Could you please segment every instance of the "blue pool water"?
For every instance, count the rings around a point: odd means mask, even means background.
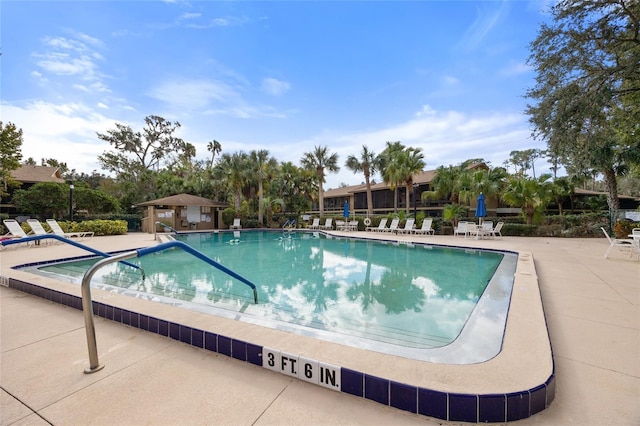
[[[256,284],[259,304],[254,303],[252,289],[182,250],[170,250],[130,260],[140,265],[146,272],[146,280],[141,280],[139,271],[122,264],[113,264],[101,269],[94,275],[92,286],[266,326],[312,336],[348,345],[433,361],[455,355],[466,363],[489,358],[499,352],[515,271],[515,255],[499,252],[350,238],[338,238],[319,233],[296,232],[291,234],[261,231],[182,234],[175,237]],[[38,267],[34,272],[79,283],[85,271],[94,263],[95,259],[84,259]]]

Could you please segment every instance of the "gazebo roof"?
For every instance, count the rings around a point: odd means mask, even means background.
[[[167,197],[135,204],[139,207],[148,206],[199,206],[222,207],[228,207],[227,203],[216,202],[209,199],[188,194],[184,193]]]

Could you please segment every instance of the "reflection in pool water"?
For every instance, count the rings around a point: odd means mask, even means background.
[[[245,285],[185,252],[172,250],[135,259],[145,270],[147,277],[144,283],[136,271],[124,265],[114,264],[99,270],[91,285],[105,288],[118,287],[137,296],[172,303],[189,302],[189,306],[233,318],[297,332],[369,349],[396,347],[419,350],[446,347],[458,337],[466,323],[486,324],[486,317],[471,317],[477,304],[506,254],[496,252],[372,241],[349,238],[327,238],[322,234],[300,232],[289,235],[271,232],[245,231],[239,233],[186,234],[177,236],[181,240],[256,284],[259,303],[255,306],[251,290]],[[497,317],[498,327],[505,316],[511,289],[501,288],[497,291],[487,291],[482,311]],[[41,273],[63,275],[78,282],[94,260],[83,261],[40,267]],[[512,270],[506,273],[508,287],[513,283]],[[499,302],[502,311],[485,308]]]

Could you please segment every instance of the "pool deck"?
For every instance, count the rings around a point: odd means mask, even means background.
[[[89,375],[81,373],[89,364],[82,312],[0,285],[0,425],[127,424],[191,425],[196,424],[251,425],[294,424],[395,424],[448,425],[469,424],[444,421],[396,409],[362,398],[336,392],[215,353],[200,350],[171,339],[96,317],[96,330],[100,359],[106,366],[102,371]],[[514,425],[640,425],[640,262],[615,249],[606,260],[602,257],[608,246],[605,239],[575,239],[507,237],[497,240],[477,240],[448,236],[391,236],[393,240],[518,251],[536,267],[517,271],[525,281],[535,281],[539,287],[554,355],[556,397],[547,409]],[[491,392],[498,387],[509,387],[509,377],[497,377],[493,368],[519,368],[526,383],[548,375],[549,364],[544,359],[529,369],[520,365],[545,355],[536,342],[542,336],[511,333],[504,338],[510,355],[501,355],[483,365],[415,368],[415,364],[382,365],[378,356],[355,361],[386,378],[394,373],[402,381],[436,382],[454,392],[462,388],[477,392]],[[337,361],[346,353],[359,356],[358,351],[309,339],[301,339],[311,348],[296,348],[302,337],[266,333],[238,326],[232,321],[220,321],[216,327],[251,341],[266,341],[303,355],[303,349]],[[12,265],[87,254],[73,246],[56,244],[37,247],[6,248],[0,251],[0,276],[26,280],[26,273],[9,269]],[[110,251],[146,247],[156,244],[153,234],[134,233],[124,236],[96,237],[82,241],[95,249]],[[145,309],[168,314],[205,327],[203,318],[146,301]],[[142,302],[125,296],[92,290],[95,300],[111,300],[130,307]],[[79,287],[28,274],[30,283],[42,283],[79,294]],[[526,282],[513,289],[518,298],[537,297]],[[347,236],[390,237],[373,233],[333,233]]]

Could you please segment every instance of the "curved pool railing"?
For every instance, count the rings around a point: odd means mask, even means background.
[[[172,227],[168,225],[158,221],[154,223],[156,224],[154,225],[159,225],[163,227],[165,230],[165,231],[169,230],[176,234],[177,234],[180,232],[178,231]]]
[[[74,246],[106,258],[112,256],[112,255],[93,248],[61,236],[53,234],[49,234],[45,235],[40,235],[30,236],[8,240],[1,241],[2,246],[6,246],[16,244],[27,243],[33,241],[52,239]],[[140,266],[127,262],[121,262],[124,264],[140,270],[142,274],[142,279],[145,280],[145,272]]]
[[[106,265],[134,257],[138,257],[172,248],[180,248],[242,282],[252,288],[254,297],[254,302],[258,304],[257,291],[255,284],[200,252],[180,241],[171,241],[151,247],[140,249],[111,256],[101,260],[96,263],[84,274],[81,285],[83,310],[90,362],[89,368],[85,369],[85,373],[92,373],[100,370],[105,366],[99,364],[93,317],[93,305],[91,297],[90,284],[91,279],[97,270]]]

